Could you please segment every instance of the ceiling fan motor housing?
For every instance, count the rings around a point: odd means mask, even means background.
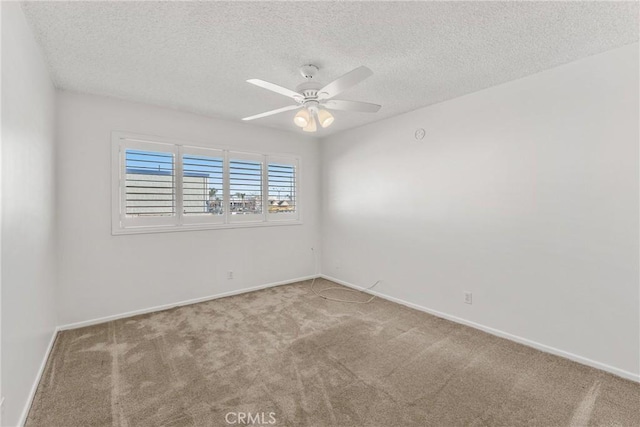
[[[318,112],[319,102],[316,100],[312,99],[310,100],[305,100],[304,103],[304,107],[308,109],[310,111],[314,113],[316,113]]]
[[[305,98],[300,101],[302,103],[309,100],[317,100],[318,96],[318,91],[321,87],[320,83],[309,81],[302,83],[296,87],[296,91],[301,94]]]

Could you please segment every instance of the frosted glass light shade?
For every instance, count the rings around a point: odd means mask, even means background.
[[[317,128],[316,122],[313,116],[311,116],[309,122],[307,126],[303,128],[303,131],[310,132],[316,132]]]
[[[302,128],[306,127],[309,123],[311,118],[309,112],[306,108],[302,108],[294,117],[294,123],[298,126]]]
[[[333,115],[328,111],[321,108],[318,112],[318,119],[322,127],[325,128],[329,126],[333,123],[334,119]]]

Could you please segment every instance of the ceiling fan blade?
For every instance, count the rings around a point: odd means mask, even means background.
[[[369,77],[373,74],[372,70],[364,66],[360,66],[330,83],[318,91],[319,96],[322,99],[328,99],[333,97],[359,83]]]
[[[370,103],[356,101],[340,100],[328,100],[322,103],[326,108],[330,109],[346,111],[364,112],[373,113],[377,112],[381,107],[381,105]]]
[[[258,79],[248,79],[247,82],[257,86],[280,94],[296,100],[304,99],[302,95],[296,92],[275,84]]]
[[[290,106],[284,107],[279,109],[273,110],[252,116],[242,118],[243,121],[247,121],[265,117],[277,114],[279,113],[301,108],[301,105],[292,105]]]

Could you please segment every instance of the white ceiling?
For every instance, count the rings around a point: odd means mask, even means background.
[[[233,120],[290,104],[288,98],[245,83],[248,78],[259,78],[293,89],[304,80],[297,70],[300,65],[311,62],[321,67],[317,80],[326,83],[362,64],[374,70],[374,75],[337,98],[365,101],[384,105],[377,114],[336,111],[334,125],[317,133],[322,136],[426,106],[637,41],[639,7],[637,2],[114,2],[29,2],[22,5],[46,56],[54,82],[59,88],[155,104]],[[257,124],[301,133],[292,121],[294,111],[251,122]]]

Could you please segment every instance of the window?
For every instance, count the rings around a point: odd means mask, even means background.
[[[231,152],[229,155],[229,209],[231,216],[231,222],[237,222],[252,221],[258,218],[263,219],[263,165],[264,161],[262,156],[252,154],[238,153]]]
[[[286,158],[278,158],[270,157],[268,165],[268,212],[270,220],[289,220],[296,217],[297,211],[297,185],[296,162]]]
[[[299,223],[300,217],[298,202],[299,181],[298,158],[291,156],[279,156],[191,146],[153,138],[113,133],[112,233],[116,234],[267,225]]]
[[[224,203],[224,152],[220,150],[205,149],[193,147],[181,147],[182,185],[182,223],[187,224],[223,224],[225,210]]]
[[[152,151],[125,150],[126,164],[126,180],[125,185],[126,215],[131,216],[175,216],[175,191],[174,168],[174,159],[171,153],[156,152]]]

